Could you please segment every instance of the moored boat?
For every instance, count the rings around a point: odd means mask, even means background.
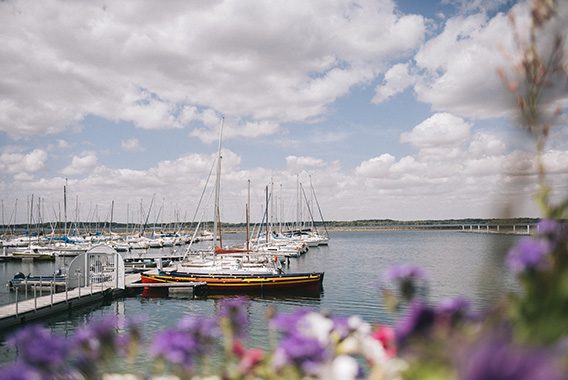
[[[247,204],[247,244],[241,247],[223,247],[222,240],[219,199],[222,154],[221,147],[223,123],[221,125],[218,153],[216,162],[217,166],[214,193],[215,202],[214,206],[213,235],[211,250],[192,258],[186,257],[174,268],[159,268],[141,273],[141,281],[146,284],[155,283],[205,283],[204,289],[208,292],[234,293],[249,292],[285,292],[298,291],[304,293],[320,292],[323,287],[324,272],[304,273],[284,273],[277,256],[269,252],[261,254],[252,250],[249,244],[249,229],[250,181],[249,182],[249,200]]]
[[[141,273],[141,283],[157,283],[204,282],[206,291],[216,293],[268,292],[318,292],[323,289],[324,272],[279,274],[232,274],[228,273],[224,274],[200,274],[174,271],[167,271],[158,270]]]

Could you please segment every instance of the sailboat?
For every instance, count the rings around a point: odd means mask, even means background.
[[[304,273],[284,273],[278,260],[274,259],[269,255],[255,255],[249,248],[247,232],[247,245],[243,248],[223,248],[222,239],[219,202],[220,198],[220,190],[222,151],[222,136],[224,119],[222,119],[220,130],[214,193],[214,212],[213,245],[210,254],[203,253],[198,257],[187,258],[172,268],[156,269],[141,273],[141,283],[167,283],[200,282],[205,283],[205,291],[216,293],[269,292],[308,292],[321,291],[323,284],[324,272]],[[248,203],[247,205],[247,223],[248,221]]]

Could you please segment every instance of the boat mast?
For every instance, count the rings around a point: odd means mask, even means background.
[[[296,191],[297,189],[296,196],[296,229],[300,229],[300,191],[299,174],[297,174],[297,186]]]
[[[219,137],[218,151],[217,164],[216,179],[214,193],[215,200],[214,213],[214,226],[213,252],[215,249],[217,238],[219,239],[219,246],[222,247],[222,241],[219,200],[220,196],[220,186],[221,166],[222,156],[221,152],[222,146],[222,135],[224,123],[224,116],[222,116]]]
[[[1,203],[2,220],[2,224],[3,232],[2,237],[4,238],[6,234],[6,228],[4,216],[4,200],[2,200]]]
[[[30,245],[31,243],[31,231],[30,229],[33,222],[33,210],[34,194],[32,194],[31,197],[31,201],[29,204],[29,217],[28,221],[27,230],[29,242]]]
[[[250,249],[250,180],[249,178],[248,183],[247,201],[246,208],[246,247],[247,253]]]
[[[114,200],[112,200],[111,205],[110,219],[109,230],[109,235],[113,234],[112,233],[113,214],[114,210]]]
[[[310,185],[316,204],[322,222],[326,235],[326,237],[329,237],[329,232],[328,232],[326,224],[322,214],[320,206],[312,183],[311,176],[310,177]]]
[[[268,184],[265,188],[265,197],[266,207],[265,211],[266,225],[265,235],[267,245],[269,242],[269,218],[268,220],[269,213],[269,209],[268,211],[269,205],[268,188]]]
[[[270,226],[269,231],[271,235],[274,230],[275,211],[274,202],[274,183],[273,178],[271,178],[270,199]]]
[[[278,223],[279,227],[278,231],[281,235],[282,233],[282,221],[283,217],[282,206],[282,183],[280,183],[280,189],[278,203],[279,208],[278,217]]]
[[[64,236],[67,236],[67,190],[68,180],[66,177],[65,181],[64,190]]]

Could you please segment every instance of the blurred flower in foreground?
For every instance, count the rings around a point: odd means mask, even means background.
[[[226,321],[231,334],[235,337],[239,338],[243,338],[246,334],[249,322],[247,312],[247,308],[249,304],[248,298],[240,297],[236,297],[234,298],[225,298],[221,300],[220,306],[219,317]]]
[[[49,330],[38,325],[32,325],[18,331],[7,340],[8,345],[16,348],[19,354],[18,361],[12,366],[11,373],[17,374],[18,369],[22,371],[20,375],[25,374],[29,374],[33,380],[33,373],[43,375],[35,378],[46,378],[67,373],[66,368],[66,361],[69,350],[66,339],[63,337],[52,335]],[[2,369],[2,377],[7,378],[5,373]]]
[[[393,266],[386,270],[383,276],[386,283],[395,284],[400,292],[401,297],[404,301],[409,302],[417,296],[425,296],[427,288],[427,281],[428,279],[426,273],[418,266],[407,264],[402,264]]]
[[[415,301],[411,303],[406,315],[399,320],[395,328],[395,332],[398,344],[401,345],[407,342],[411,337],[427,337],[432,329],[435,321],[435,311],[429,306],[419,301]]]
[[[479,342],[471,348],[465,350],[458,368],[460,379],[467,380],[554,380],[567,379],[567,376],[562,374],[560,364],[553,352],[542,349],[519,347],[498,333]]]
[[[161,360],[163,364],[174,365],[175,369],[183,374],[184,376],[189,374],[195,369],[196,363],[200,357],[209,351],[218,336],[218,332],[215,320],[203,317],[203,318],[189,316],[182,319],[175,328],[163,331],[155,337],[151,349],[151,355],[155,358]]]
[[[396,356],[396,337],[394,329],[388,326],[380,325],[373,331],[372,336],[375,339],[380,342],[384,349],[386,353],[390,358]]]
[[[548,265],[547,261],[547,257],[551,250],[551,245],[549,241],[541,239],[523,238],[510,250],[506,258],[506,261],[510,269],[514,272],[519,274],[539,270],[547,269]]]

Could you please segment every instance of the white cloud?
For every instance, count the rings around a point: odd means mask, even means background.
[[[9,152],[0,153],[0,172],[3,172],[15,174],[27,174],[36,172],[44,167],[48,156],[47,152],[41,149],[35,149],[29,153]]]
[[[97,158],[96,154],[92,153],[87,153],[81,156],[73,156],[71,163],[68,166],[61,170],[62,174],[70,176],[73,176],[86,173],[95,168],[97,164]]]
[[[323,160],[312,157],[306,156],[286,156],[287,169],[290,173],[297,174],[303,170],[307,170],[307,168],[316,168],[324,166],[325,162]]]
[[[375,91],[375,95],[372,100],[373,103],[378,104],[383,102],[389,99],[393,96],[403,91],[410,86],[414,84],[415,80],[409,71],[409,64],[404,64],[396,64],[387,71],[384,76],[384,83],[381,85],[376,87]]]
[[[223,129],[223,139],[240,138],[255,138],[261,136],[265,136],[274,134],[278,132],[280,128],[278,124],[267,122],[253,122],[225,121]],[[218,141],[219,135],[220,121],[217,119],[207,123],[208,125],[204,128],[195,128],[190,132],[190,136],[196,137],[203,142],[210,143]]]
[[[121,145],[122,149],[128,152],[139,152],[144,150],[144,149],[141,145],[139,140],[136,138],[132,138],[125,140],[121,141]]]
[[[372,177],[379,178],[387,176],[389,172],[391,167],[395,162],[395,157],[389,154],[385,153],[378,157],[375,157],[369,160],[363,162],[355,169],[355,173],[362,176],[367,177]]]
[[[499,149],[488,149],[476,156],[465,154],[477,143],[494,139],[474,132],[455,148],[460,159],[455,161],[443,155],[426,157],[420,149],[399,159],[386,152],[363,161],[353,169],[344,169],[336,162],[329,162],[310,156],[287,156],[285,170],[273,170],[263,167],[244,169],[240,166],[240,155],[224,148],[221,188],[222,220],[236,222],[243,221],[246,199],[247,179],[252,181],[253,219],[260,219],[264,200],[264,187],[272,177],[283,204],[283,216],[294,219],[296,176],[298,172],[306,190],[309,184],[305,170],[309,172],[325,217],[334,220],[383,217],[401,219],[471,217],[477,216],[484,217],[499,216],[499,204],[504,202],[503,194],[527,201],[534,195],[536,180],[534,157],[528,152],[499,153]],[[145,169],[112,168],[97,166],[85,172],[83,177],[69,179],[70,197],[78,196],[83,209],[80,215],[86,215],[84,200],[100,205],[99,212],[110,205],[110,200],[115,200],[115,219],[125,221],[127,204],[132,212],[138,212],[140,201],[147,208],[151,198],[171,204],[167,215],[173,220],[173,208],[186,219],[191,219],[215,158],[213,154],[185,154],[173,160],[165,160]],[[30,175],[22,172],[14,182],[2,184],[6,194],[38,193],[46,199],[46,207],[57,207],[65,180],[60,177],[35,179]],[[560,185],[568,172],[568,152],[564,150],[550,150],[544,156],[552,179]],[[206,220],[212,216],[208,211],[211,207],[210,195],[213,182],[211,177],[204,203]],[[519,215],[535,215],[539,212],[530,206],[518,210]],[[76,167],[81,166],[78,158],[73,161]],[[131,213],[130,220],[136,219]],[[279,184],[283,184],[281,194]]]
[[[425,43],[414,57],[416,64],[416,84],[414,88],[419,100],[432,105],[433,111],[448,112],[464,117],[482,119],[505,116],[509,117],[515,114],[515,96],[510,93],[498,75],[498,69],[504,70],[509,80],[518,82],[520,78],[515,66],[520,62],[520,52],[514,41],[514,31],[518,30],[520,41],[528,39],[529,2],[518,2],[511,11],[515,18],[516,28],[512,24],[507,14],[499,13],[490,19],[483,13],[478,13],[467,16],[461,15],[448,19],[442,32]],[[566,35],[568,25],[565,21],[568,13],[568,2],[559,2],[559,19],[540,34],[540,46],[550,45],[555,32],[560,31],[561,35]],[[551,83],[556,83],[556,88],[546,90],[552,95],[543,101],[566,108],[568,100],[563,83],[552,78]],[[484,8],[490,2],[478,1],[476,7]],[[548,57],[545,52],[542,57]]]
[[[468,153],[473,157],[482,157],[498,155],[504,153],[506,150],[506,145],[501,139],[494,135],[486,133],[478,132],[473,135],[473,136],[469,144]]]
[[[447,147],[451,148],[464,143],[469,138],[471,125],[466,122],[461,118],[455,116],[448,113],[438,113],[433,115],[415,127],[412,131],[401,134],[401,142],[410,144],[421,149]]]
[[[413,51],[423,41],[425,29],[423,16],[398,14],[392,0],[362,1],[355,4],[348,1],[289,1],[276,4],[270,1],[232,0],[197,5],[183,1],[171,1],[159,7],[136,1],[126,1],[109,4],[99,0],[81,4],[73,2],[20,0],[0,3],[0,34],[4,37],[0,52],[0,69],[4,74],[0,82],[3,94],[0,104],[0,130],[14,137],[58,132],[81,122],[85,116],[92,115],[113,121],[124,120],[146,129],[183,128],[194,121],[199,110],[209,109],[243,121],[234,127],[245,130],[228,136],[255,136],[251,129],[260,129],[256,136],[266,134],[267,125],[273,128],[282,122],[315,120],[325,117],[328,106],[340,97],[347,95],[352,87],[372,80],[385,68],[385,63]]]

